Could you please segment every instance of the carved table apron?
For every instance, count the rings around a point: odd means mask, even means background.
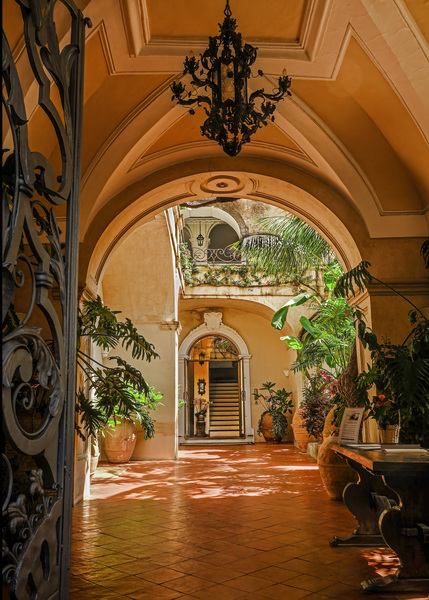
[[[334,536],[330,541],[330,546],[361,546],[386,545],[395,551],[401,562],[401,566],[393,576],[364,580],[361,585],[365,592],[386,591],[404,591],[429,592],[429,453],[405,452],[397,451],[389,453],[378,450],[362,450],[345,446],[334,444],[331,449],[345,457],[350,466],[358,472],[360,481],[348,485],[345,489],[343,496],[346,506],[359,522],[354,533],[343,537]]]

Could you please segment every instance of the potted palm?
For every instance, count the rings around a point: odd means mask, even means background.
[[[269,443],[280,443],[287,432],[289,425],[286,417],[287,413],[292,413],[293,401],[290,399],[291,393],[286,391],[285,388],[274,390],[276,384],[271,382],[266,382],[261,387],[262,393],[258,393],[256,388],[254,394],[255,404],[261,403],[264,410],[261,415],[258,423],[257,434],[264,437],[265,441]]]
[[[371,329],[367,326],[363,312],[358,306],[353,310],[359,337],[364,347],[370,351],[371,364],[355,378],[355,392],[369,410],[368,414],[376,420],[383,435],[389,425],[401,425],[400,440],[405,443],[419,443],[429,447],[429,322],[418,307],[399,292],[384,282],[372,276],[368,271],[369,263],[363,261],[356,267],[341,277],[337,284],[336,293],[342,295],[347,293],[353,295],[373,281],[383,284],[411,305],[412,309],[409,313],[410,332],[401,344],[394,344],[388,339],[380,341]],[[375,398],[371,391],[375,385],[377,393]],[[423,255],[425,245],[421,248]]]
[[[153,347],[137,330],[129,318],[122,322],[117,317],[118,311],[113,311],[102,303],[101,298],[83,300],[83,307],[78,314],[78,338],[77,363],[84,375],[86,386],[78,388],[76,396],[76,432],[84,440],[91,436],[92,454],[97,455],[99,435],[103,435],[108,445],[116,426],[121,425],[118,429],[124,439],[133,440],[133,435],[128,432],[135,427],[135,422],[140,423],[144,429],[146,439],[153,437],[155,420],[149,414],[149,409],[155,409],[161,397],[147,382],[141,372],[119,356],[108,357],[111,365],[103,365],[82,347],[89,342],[107,352],[120,346],[131,350],[132,358],[148,361],[158,356]]]

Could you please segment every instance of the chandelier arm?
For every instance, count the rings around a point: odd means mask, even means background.
[[[207,88],[208,86],[212,91],[214,90],[218,91],[218,86],[212,81],[208,78],[204,79],[204,80],[199,78],[193,74],[192,73],[192,78],[191,83],[197,87]]]

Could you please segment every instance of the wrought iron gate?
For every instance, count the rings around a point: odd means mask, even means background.
[[[13,55],[4,31],[2,38],[3,107],[8,120],[9,151],[3,153],[2,200],[3,224],[3,354],[2,371],[3,389],[2,448],[3,472],[2,521],[3,595],[17,600],[35,598],[39,600],[67,598],[68,581],[74,434],[74,405],[77,293],[78,232],[84,45],[85,19],[72,0],[16,0],[21,9],[25,48],[34,79],[29,85],[38,87],[38,105],[27,107],[25,97],[36,97],[22,87]],[[58,9],[63,28],[66,19],[70,19],[69,39],[58,40],[55,21]],[[30,112],[45,119],[44,129],[38,140],[28,121]],[[46,139],[55,140],[58,156],[47,158],[40,151]]]

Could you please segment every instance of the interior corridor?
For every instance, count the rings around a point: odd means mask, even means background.
[[[130,462],[122,465],[101,465],[91,485],[91,497],[73,509],[72,570],[70,600],[180,599],[225,600],[307,599],[318,600],[337,598],[347,600],[368,597],[374,600],[417,597],[409,594],[363,594],[358,584],[369,576],[388,574],[398,564],[390,549],[329,548],[328,541],[333,534],[343,535],[355,529],[354,520],[342,503],[331,501],[324,491],[316,463],[290,445],[259,445],[253,446],[198,447],[181,450],[179,461]]]

